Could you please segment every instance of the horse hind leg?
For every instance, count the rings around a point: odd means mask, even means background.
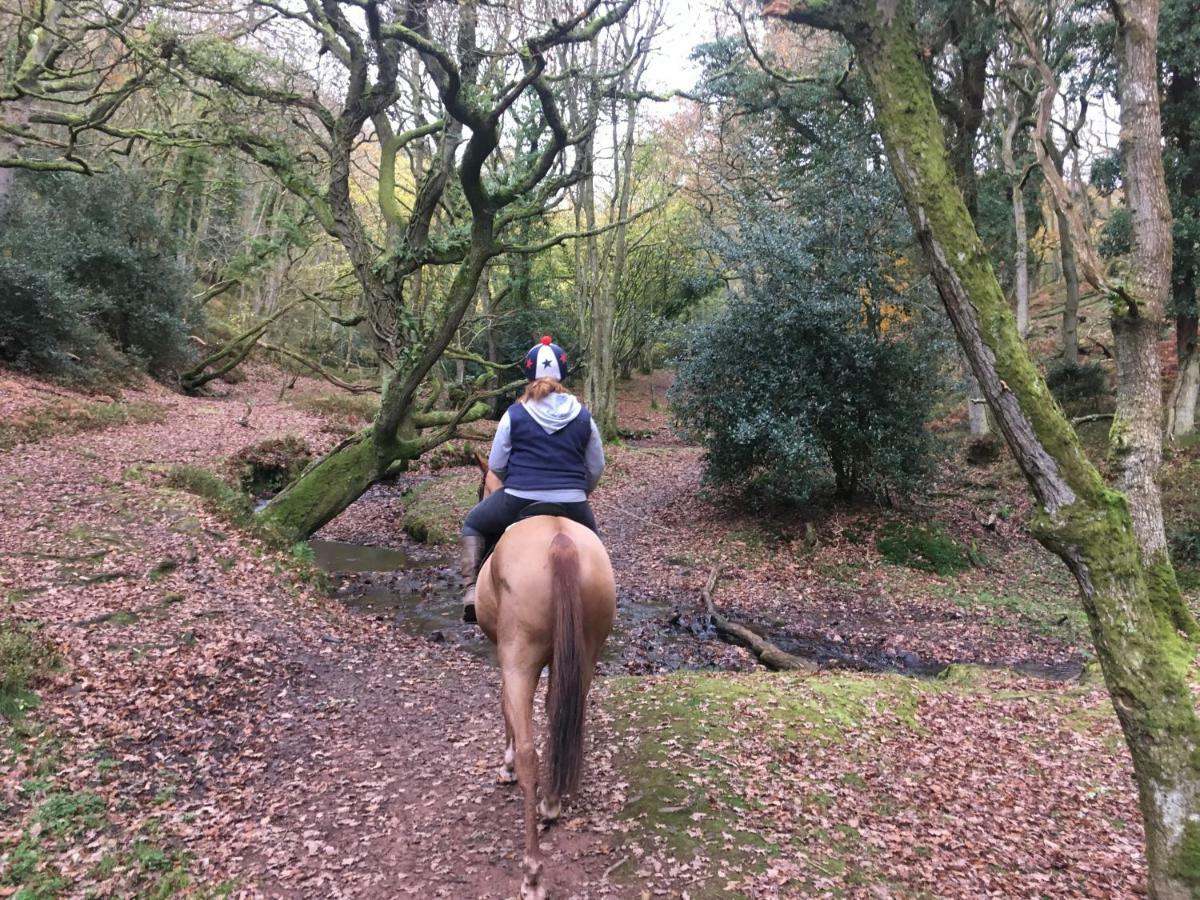
[[[538,759],[533,733],[532,708],[538,673],[505,673],[503,689],[504,706],[511,729],[515,753],[516,774],[523,794],[525,841],[523,864],[524,877],[520,894],[521,900],[544,900],[546,892],[542,879],[543,861],[539,844],[537,811]]]
[[[502,706],[505,729],[505,749],[502,764],[497,771],[497,782],[503,784],[511,784],[517,782],[517,777],[515,769],[515,744],[507,706],[505,702],[502,689]]]

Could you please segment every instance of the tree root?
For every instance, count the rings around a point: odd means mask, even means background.
[[[714,564],[702,593],[706,616],[711,627],[720,638],[728,643],[747,647],[766,668],[776,671],[796,671],[815,672],[819,667],[811,660],[788,653],[743,625],[727,619],[716,610],[713,598],[713,592],[719,576],[719,566]]]

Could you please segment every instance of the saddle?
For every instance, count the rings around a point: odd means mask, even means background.
[[[587,523],[583,521],[565,506],[553,502],[537,501],[525,507],[518,515],[517,521],[521,521],[538,516],[553,516],[567,518],[586,526]]]
[[[535,501],[522,509],[517,517],[516,522],[522,521],[539,516],[553,516],[566,518],[585,526],[590,527],[567,507],[557,503],[542,501]],[[487,542],[480,565],[491,556],[498,542],[498,538]]]

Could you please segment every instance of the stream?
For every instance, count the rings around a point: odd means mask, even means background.
[[[356,612],[395,624],[412,634],[445,643],[494,661],[495,649],[477,626],[461,623],[462,595],[455,559],[443,551],[406,542],[401,548],[372,547],[315,538],[310,543],[318,566],[330,576],[336,598]],[[698,640],[695,633],[679,625],[680,617],[671,604],[633,599],[623,594],[618,597],[618,616],[598,667],[602,674],[645,674],[681,670],[723,670],[751,668],[740,655],[716,639]]]
[[[461,623],[461,590],[455,559],[444,550],[408,542],[397,548],[368,546],[314,538],[310,543],[318,566],[329,575],[336,598],[348,608],[439,643],[446,643],[495,662],[495,649],[477,626]],[[714,636],[694,609],[619,592],[617,618],[597,669],[600,675],[641,675],[683,670],[704,671],[752,670],[758,667],[747,656]],[[823,668],[935,677],[947,668],[947,663],[922,658],[911,652],[898,653],[808,637],[783,634],[766,636],[785,651],[812,660]],[[1004,667],[1037,679],[1069,680],[1080,676],[1079,663],[1048,663],[1030,660]]]

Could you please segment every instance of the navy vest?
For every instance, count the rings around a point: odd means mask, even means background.
[[[586,451],[591,435],[591,417],[586,409],[582,409],[577,417],[560,430],[549,435],[529,414],[520,403],[515,403],[508,410],[511,428],[512,445],[504,487],[520,491],[542,491],[568,489],[587,490]]]

